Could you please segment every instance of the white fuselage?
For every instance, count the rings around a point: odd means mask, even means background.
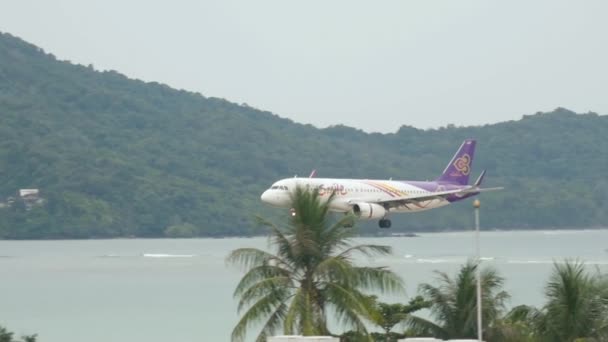
[[[429,194],[430,196],[433,192],[445,190],[438,186],[433,189],[431,183],[421,182],[409,182],[386,180],[331,179],[327,178],[289,178],[278,181],[262,194],[261,199],[267,203],[279,207],[289,208],[291,204],[291,195],[297,186],[307,189],[318,189],[321,200],[327,200],[331,194],[335,193],[330,209],[336,212],[348,212],[352,210],[354,204],[361,203],[379,203],[402,197]],[[410,212],[426,210],[446,206],[450,202],[441,198],[435,199],[386,208],[387,212]],[[418,183],[417,186],[411,183]]]

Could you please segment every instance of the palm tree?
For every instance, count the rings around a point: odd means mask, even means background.
[[[407,320],[413,312],[429,307],[431,303],[424,300],[424,298],[420,296],[411,299],[408,304],[395,303],[391,304],[377,301],[374,295],[375,307],[375,312],[372,318],[373,323],[385,330],[382,336],[378,333],[374,333],[375,339],[377,341],[382,341],[386,342],[395,341],[399,338],[405,337],[405,334],[397,334],[390,331],[398,324],[406,322]]]
[[[270,241],[275,254],[254,248],[243,248],[232,251],[226,260],[230,263],[241,265],[247,271],[235,289],[234,295],[239,298],[238,310],[244,313],[232,332],[232,341],[243,341],[248,329],[259,323],[264,323],[256,341],[265,341],[266,337],[280,330],[285,334],[320,335],[329,335],[328,316],[331,312],[343,323],[368,336],[364,321],[372,315],[373,303],[362,291],[377,290],[384,292],[403,291],[403,284],[399,277],[384,267],[359,267],[354,265],[353,257],[357,252],[369,256],[390,254],[390,247],[375,245],[352,245],[351,239],[355,233],[352,227],[353,217],[346,216],[334,223],[330,222],[329,208],[333,195],[326,201],[321,201],[317,190],[309,191],[297,187],[291,199],[295,215],[290,217],[286,227],[281,228],[269,222],[260,221],[270,229]]]
[[[533,307],[523,306],[517,307],[523,320],[528,320],[533,327],[536,336],[539,341],[562,341],[566,342],[581,341],[608,341],[608,280],[598,273],[589,273],[582,262],[566,260],[564,264],[554,263],[554,269],[545,288],[546,303],[540,311]]]
[[[487,330],[484,337],[489,341],[498,342],[537,342],[539,341],[535,333],[532,321],[529,319],[530,307],[525,305],[521,305],[513,308],[504,316],[496,320],[490,329]]]
[[[419,317],[413,316],[407,320],[412,332],[419,334],[430,334],[436,337],[445,339],[458,338],[477,338],[477,325],[476,314],[477,310],[476,291],[476,273],[477,265],[470,261],[462,266],[457,276],[453,279],[443,272],[436,271],[439,286],[424,284],[420,285],[420,290],[424,298],[431,303],[430,313],[437,323]],[[492,268],[484,268],[481,272],[482,304],[482,320],[485,332],[491,326],[505,308],[505,303],[509,296],[502,288],[505,280]]]

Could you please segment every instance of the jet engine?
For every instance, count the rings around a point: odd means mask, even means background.
[[[360,202],[362,203],[355,203],[352,207],[353,212],[358,218],[366,220],[369,219],[380,219],[384,218],[387,212],[383,206],[373,203]]]

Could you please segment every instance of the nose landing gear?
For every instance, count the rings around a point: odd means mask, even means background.
[[[379,220],[379,227],[382,228],[390,228],[391,226],[391,220],[389,219],[383,219]]]

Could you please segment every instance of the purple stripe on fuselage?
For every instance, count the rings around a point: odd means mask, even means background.
[[[439,182],[435,181],[431,182],[415,181],[400,181],[400,182],[420,188],[426,191],[433,192],[449,191],[454,190],[464,189],[468,187],[447,182]],[[468,193],[470,194],[458,195],[452,194],[447,196],[446,200],[450,202],[455,202],[475,195],[478,193]]]

